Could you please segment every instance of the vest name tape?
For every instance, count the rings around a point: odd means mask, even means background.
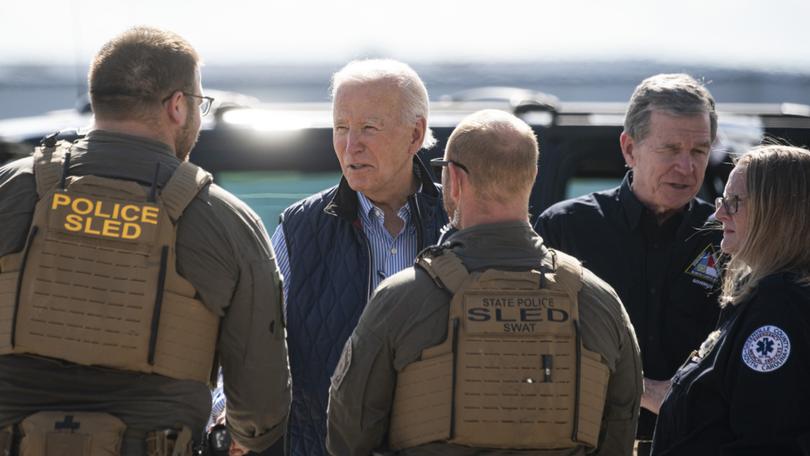
[[[539,323],[567,323],[570,319],[570,300],[565,293],[528,291],[530,292],[498,293],[499,294],[467,292],[464,301],[465,326],[469,333],[490,334],[517,333],[522,334],[537,333],[540,329]],[[549,334],[549,327],[556,325],[543,324],[543,334]],[[560,327],[561,333],[564,328]],[[551,333],[555,332],[552,328]]]
[[[87,236],[132,241],[138,241],[143,237],[152,238],[157,232],[156,228],[159,220],[160,208],[154,205],[123,202],[116,202],[108,200],[91,198],[84,196],[73,196],[62,193],[55,193],[49,206],[50,212],[49,216],[52,226],[69,234],[82,234]]]

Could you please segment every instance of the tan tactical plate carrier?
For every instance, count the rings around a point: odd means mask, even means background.
[[[199,167],[186,162],[181,164],[159,193],[154,182],[151,189],[134,182],[93,176],[67,176],[70,144],[61,143],[55,147],[38,148],[34,154],[34,172],[39,196],[25,248],[22,252],[0,258],[0,354],[29,354],[55,358],[81,364],[165,375],[174,378],[208,382],[212,373],[219,318],[196,299],[194,287],[177,274],[175,252],[176,224],[186,207],[203,187],[211,183],[211,176]]]
[[[396,450],[438,441],[481,448],[541,449],[569,448],[579,446],[595,447],[598,440],[608,380],[608,369],[599,355],[584,348],[580,340],[577,295],[581,287],[582,268],[574,258],[554,251],[556,267],[552,274],[535,271],[514,272],[490,270],[470,274],[455,254],[448,251],[427,251],[416,260],[439,285],[453,293],[449,314],[448,337],[442,344],[423,350],[420,359],[399,372],[391,417],[390,446]]]

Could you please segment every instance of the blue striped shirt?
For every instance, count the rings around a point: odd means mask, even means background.
[[[416,229],[410,209],[407,203],[397,211],[397,215],[404,223],[403,228],[398,235],[392,236],[384,227],[384,212],[377,207],[364,195],[358,192],[360,218],[363,231],[368,242],[371,253],[372,262],[370,266],[372,283],[371,290],[375,289],[382,280],[412,265],[417,253],[417,240]],[[289,279],[291,271],[286,243],[282,226],[278,225],[271,239],[278,266],[283,277],[284,295],[284,313],[286,319],[286,298],[288,294]]]

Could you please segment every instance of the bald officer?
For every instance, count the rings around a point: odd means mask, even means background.
[[[601,454],[631,454],[642,388],[639,349],[627,314],[613,290],[573,258],[545,247],[528,222],[528,197],[537,172],[538,145],[530,127],[512,115],[488,109],[465,118],[450,137],[444,158],[433,163],[443,168],[444,205],[458,231],[442,245],[422,252],[413,266],[383,282],[373,296],[346,346],[332,379],[329,402],[327,448],[332,455],[367,455],[374,451],[410,455],[433,454],[468,455],[478,454],[505,455],[518,448],[522,454],[582,454],[595,448]]]

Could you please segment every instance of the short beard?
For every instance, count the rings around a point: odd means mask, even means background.
[[[455,229],[460,230],[461,213],[459,209],[455,208],[452,213],[452,217],[451,217],[449,222],[451,226],[453,226]]]
[[[198,140],[200,131],[198,127],[196,132],[192,131],[193,129],[191,117],[191,111],[188,112],[185,122],[180,131],[178,136],[175,141],[175,154],[178,159],[182,161],[188,160],[190,152]]]
[[[445,193],[444,198],[444,206],[445,210],[449,217],[449,225],[457,229],[460,229],[461,214],[457,204],[447,195]]]

